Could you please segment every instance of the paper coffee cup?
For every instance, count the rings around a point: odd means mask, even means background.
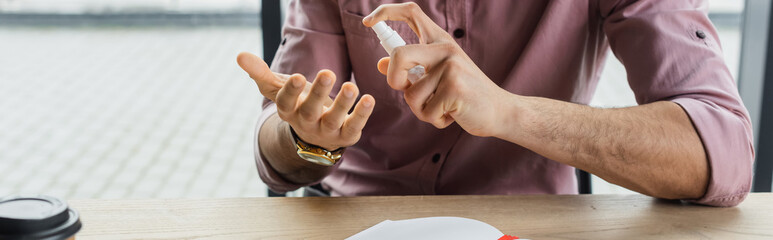
[[[81,224],[78,213],[74,210],[69,208],[65,202],[57,198],[49,196],[40,195],[38,196],[13,196],[0,198],[0,239],[74,239],[75,235],[81,228]]]

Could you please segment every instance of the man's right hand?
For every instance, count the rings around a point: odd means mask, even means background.
[[[348,82],[343,84],[338,94],[333,101],[329,96],[336,79],[335,74],[329,70],[323,70],[318,73],[310,87],[305,77],[300,74],[289,75],[271,72],[267,64],[261,58],[249,53],[240,53],[237,58],[238,65],[256,82],[262,95],[276,103],[278,116],[289,124],[300,138],[305,142],[330,150],[353,145],[360,139],[361,132],[375,105],[375,99],[367,94],[361,97],[351,114],[347,113],[355,103],[358,93],[358,89],[355,84]]]

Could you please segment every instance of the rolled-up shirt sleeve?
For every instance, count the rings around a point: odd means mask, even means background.
[[[740,98],[736,85],[725,63],[717,32],[707,16],[707,5],[706,1],[620,0],[601,1],[600,9],[603,19],[603,28],[608,38],[611,49],[626,68],[629,83],[639,104],[661,101],[671,101],[681,106],[689,116],[702,141],[707,157],[710,170],[710,178],[705,195],[698,199],[685,199],[701,204],[717,206],[735,206],[748,195],[751,185],[754,154],[752,128],[748,113]]]
[[[351,73],[351,69],[347,53],[344,32],[342,28],[339,8],[335,1],[329,0],[299,0],[290,2],[282,33],[283,40],[271,65],[271,71],[288,74],[299,73],[305,75],[308,81],[312,81],[319,70],[328,69],[334,72],[337,78],[331,96],[338,92],[342,83],[349,80]],[[260,179],[271,189],[278,192],[291,191],[303,186],[286,181],[275,171],[261,153],[259,137],[261,127],[268,117],[276,113],[276,107],[274,103],[264,98],[261,113],[256,127],[254,153]]]

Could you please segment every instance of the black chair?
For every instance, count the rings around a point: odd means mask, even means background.
[[[263,0],[261,3],[261,11],[260,16],[263,35],[263,58],[265,62],[271,65],[276,51],[281,43],[281,30],[282,26],[281,9],[281,0]],[[287,194],[275,192],[269,189],[268,194],[269,197],[282,197]]]
[[[742,48],[741,67],[739,75],[739,88],[745,84],[752,87],[745,87],[740,90],[753,89],[749,91],[760,91],[759,99],[749,98],[744,99],[748,107],[759,107],[757,119],[752,119],[753,124],[757,124],[756,141],[755,147],[756,153],[754,167],[754,175],[752,192],[771,192],[773,188],[773,16],[773,5],[765,6],[765,1],[758,1],[746,0],[742,31],[744,39],[755,39],[760,35],[767,34],[767,42],[756,43],[744,41]],[[767,47],[762,53],[764,66],[762,79],[756,79],[754,71],[759,71],[755,64],[745,63],[744,60],[759,61],[755,58],[758,54],[760,45]],[[760,31],[763,26],[767,28],[767,33]],[[747,91],[742,91],[740,95],[744,96]],[[767,25],[761,24],[762,21],[767,21]],[[753,57],[745,58],[745,54]],[[746,65],[753,67],[744,67]]]
[[[591,194],[592,192],[591,174],[585,171],[578,169],[576,169],[576,173],[578,182],[578,192],[581,194]]]
[[[260,15],[263,35],[263,59],[270,65],[273,60],[275,53],[279,46],[282,38],[281,35],[282,22],[281,11],[281,0],[263,0],[262,3],[261,11]]]

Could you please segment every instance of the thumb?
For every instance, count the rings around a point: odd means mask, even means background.
[[[284,79],[280,78],[272,72],[266,62],[261,59],[257,56],[253,54],[245,52],[241,52],[237,57],[237,62],[242,69],[249,74],[250,78],[252,78],[258,86],[262,94],[272,100],[275,100],[276,93],[284,84]]]

